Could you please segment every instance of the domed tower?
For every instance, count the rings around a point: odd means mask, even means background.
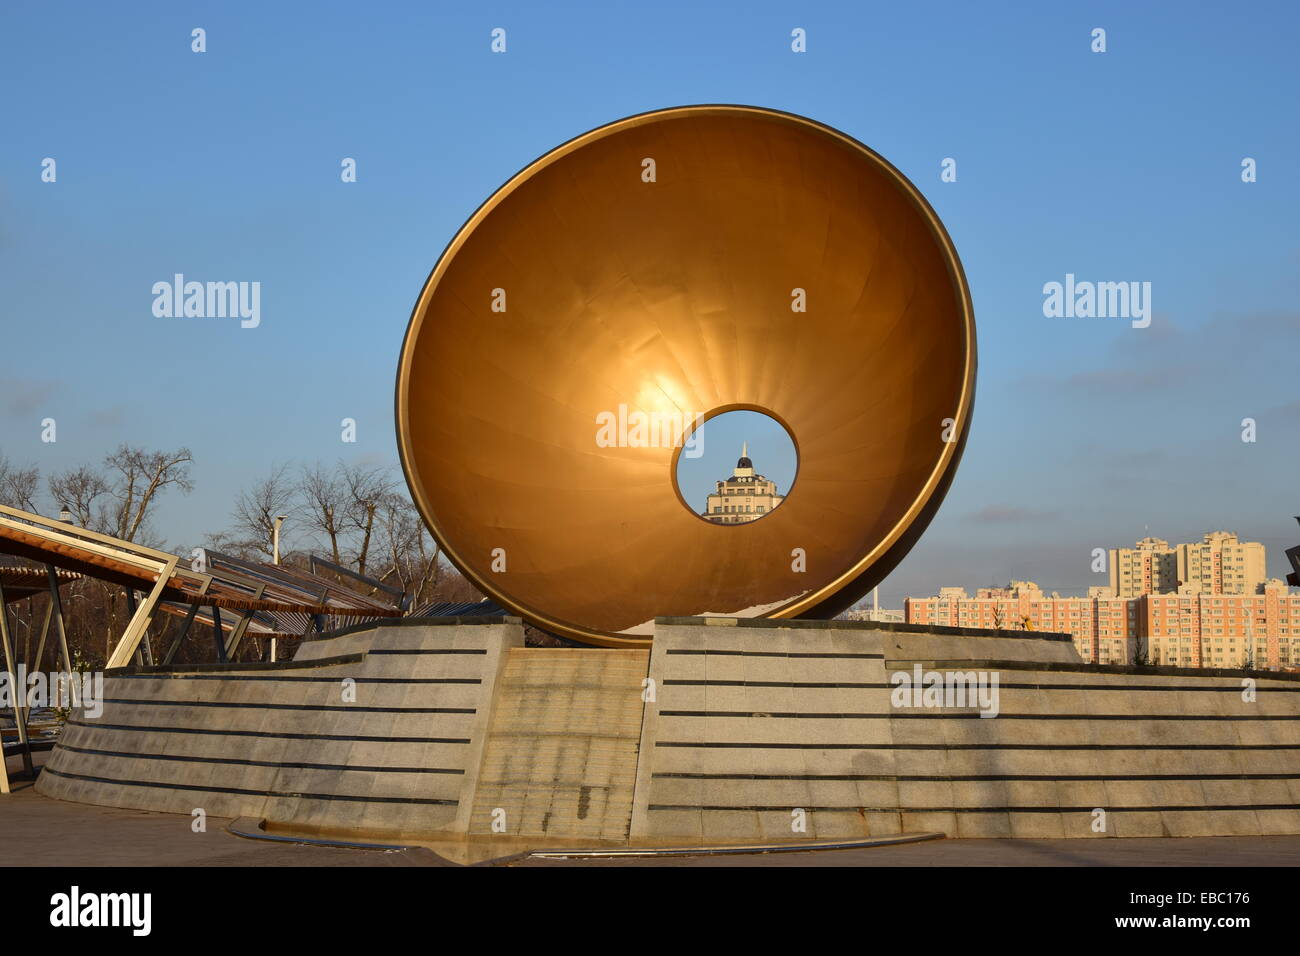
[[[725,480],[716,482],[716,491],[707,497],[706,505],[701,517],[715,524],[740,524],[752,522],[769,513],[783,501],[783,496],[779,494],[775,482],[756,472],[747,452],[747,441],[742,446],[742,453],[731,476]]]
[[[742,443],[742,455],[738,460],[733,476],[738,478],[743,477],[754,477],[754,471],[752,462],[747,455],[747,442]]]

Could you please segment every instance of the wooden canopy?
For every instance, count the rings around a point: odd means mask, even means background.
[[[199,607],[208,607],[213,623],[220,621],[222,608],[236,613],[240,619],[231,629],[229,641],[218,641],[220,660],[233,655],[242,636],[259,613],[273,616],[256,630],[274,633],[285,620],[304,633],[310,624],[319,627],[326,618],[372,619],[402,617],[404,594],[374,581],[377,590],[398,601],[377,599],[311,573],[281,566],[242,561],[213,553],[213,567],[205,561],[190,568],[182,567],[179,556],[0,504],[0,555],[10,555],[61,570],[64,575],[92,577],[126,587],[134,612],[106,667],[124,667],[133,657],[155,612],[172,604],[185,606],[191,622]],[[39,569],[21,569],[16,575],[30,585]],[[135,607],[134,591],[144,592],[144,600]],[[338,567],[336,572],[355,578],[357,574]],[[20,597],[35,592],[30,587]]]

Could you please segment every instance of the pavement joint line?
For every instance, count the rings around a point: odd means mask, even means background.
[[[352,841],[288,834],[280,834],[268,833],[265,829],[266,820],[252,817],[238,817],[226,826],[226,830],[234,836],[250,840],[373,851],[427,852],[444,859],[426,848],[413,845]]]
[[[946,839],[946,834],[936,831],[853,840],[733,845],[709,845],[656,848],[648,847],[568,849],[554,850],[527,850],[494,860],[480,861],[480,865],[495,865],[528,858],[547,859],[647,858],[677,856],[708,856],[728,854],[758,854],[868,848],[906,844]],[[265,819],[241,817],[232,821],[226,828],[231,834],[245,839],[351,849],[415,851],[427,849],[416,845],[353,841],[289,834],[272,834],[265,830]]]
[[[525,856],[540,859],[613,858],[679,856],[706,856],[726,854],[756,854],[866,848],[922,842],[947,838],[946,833],[936,832],[901,834],[856,840],[824,841],[818,842],[729,845],[707,845],[661,848],[601,848],[566,850],[539,850],[527,852]]]

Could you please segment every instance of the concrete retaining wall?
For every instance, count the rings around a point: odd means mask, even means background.
[[[519,620],[497,618],[381,626],[305,643],[292,663],[107,676],[103,714],[94,720],[75,715],[38,779],[37,790],[52,797],[95,804],[188,813],[198,807],[215,816],[254,816],[312,831],[360,830],[373,834],[466,830],[471,807],[464,795],[473,794],[499,674],[509,648],[524,643]],[[355,703],[344,700],[344,679],[355,681]]]
[[[1066,837],[1300,833],[1300,680],[1259,678],[1255,702],[1242,701],[1242,674],[1099,668],[1083,665],[1067,639],[980,636],[980,632],[925,633],[922,627],[860,623],[767,622],[661,619],[656,630],[650,673],[657,684],[657,700],[646,709],[631,837],[637,842],[823,839],[938,830],[955,837]],[[923,671],[998,674],[999,716],[981,718],[977,707],[893,706],[894,674],[914,675],[918,663]],[[805,831],[792,829],[802,808]]]
[[[454,835],[493,835],[493,812],[504,810],[505,834],[523,842],[670,844],[835,839],[937,830],[955,837],[1080,837],[1300,833],[1300,679],[1287,675],[1255,676],[1255,700],[1244,701],[1242,673],[1084,666],[1067,636],[1024,636],[863,622],[793,622],[720,619],[659,619],[652,652],[524,648],[517,618],[415,622],[358,629],[305,643],[292,663],[120,674],[107,678],[104,715],[71,721],[38,781],[38,791],[61,799],[189,814],[197,806],[216,816],[251,816],[309,831],[432,841]],[[996,674],[998,717],[982,718],[976,705],[927,707],[923,698],[897,706],[895,680],[920,672]],[[356,702],[341,698],[344,678],[355,679]],[[641,684],[648,670],[654,697],[643,704]]]

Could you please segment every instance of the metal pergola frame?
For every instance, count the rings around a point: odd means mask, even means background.
[[[16,729],[25,775],[35,776],[29,728],[29,709],[26,705],[26,688],[19,686],[14,640],[9,628],[8,609],[9,600],[4,581],[0,576],[0,649],[3,653],[5,669],[10,678]],[[59,654],[66,672],[72,674],[72,664],[66,638],[59,585],[68,581],[60,582],[54,566],[46,564],[50,601],[46,607],[35,654],[33,660],[39,664],[44,655],[45,646],[52,621],[56,623],[59,646]],[[10,783],[3,741],[0,739],[0,793],[10,793]]]
[[[210,576],[178,568],[179,556],[71,525],[58,520],[0,505],[0,527],[28,533],[35,533],[56,550],[60,547],[80,550],[126,564],[155,579],[153,586],[142,601],[135,608],[121,637],[115,646],[105,667],[111,669],[126,666],[134,656],[153,618],[162,593],[174,576],[188,577],[197,585]],[[66,666],[71,672],[71,661],[67,654],[66,638],[57,587],[52,587],[59,635]],[[47,563],[52,582],[54,578],[53,564]],[[128,603],[135,603],[132,595]],[[41,530],[33,532],[33,526]]]
[[[123,586],[130,615],[122,634],[110,651],[105,670],[121,669],[132,663],[153,665],[152,649],[144,639],[159,610],[188,607],[186,618],[161,659],[164,666],[172,665],[201,607],[210,607],[214,649],[218,662],[233,660],[254,619],[265,614],[274,622],[288,615],[306,617],[303,638],[313,629],[322,630],[326,616],[363,619],[402,617],[410,602],[404,591],[313,556],[310,571],[256,563],[208,551],[223,567],[198,571],[182,565],[179,556],[37,514],[0,504],[0,553],[17,556],[45,568],[50,596],[35,659],[40,662],[53,623],[60,662],[67,673],[73,673],[59,584],[83,576]],[[0,580],[0,649],[9,672],[16,674],[14,648],[9,629],[4,584]],[[318,566],[383,593],[391,602],[352,591],[317,574]],[[15,709],[26,770],[32,768],[24,697]],[[38,569],[27,569],[25,583],[16,589],[25,597],[41,592]],[[7,768],[0,767],[0,792],[8,792]],[[222,609],[231,615],[228,635],[222,621]]]

